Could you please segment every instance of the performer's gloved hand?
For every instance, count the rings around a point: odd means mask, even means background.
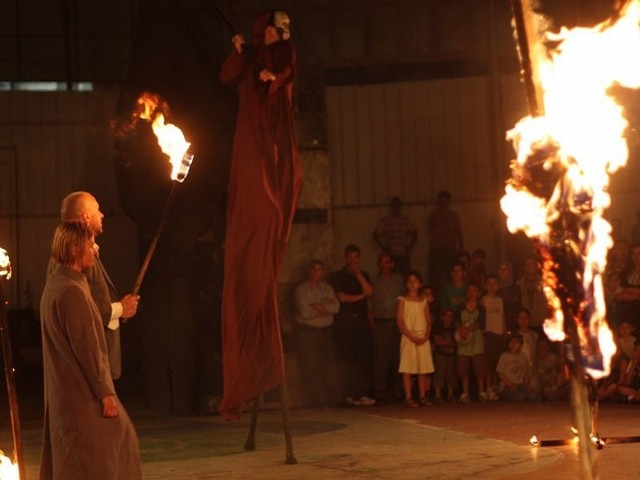
[[[114,418],[118,416],[118,407],[117,403],[115,399],[115,395],[110,395],[101,399],[102,407],[102,413],[103,417],[110,418]]]
[[[265,69],[264,69],[259,73],[259,77],[261,81],[265,82],[274,81],[276,80],[276,76],[271,72]]]
[[[243,47],[245,43],[244,37],[240,34],[236,34],[232,39],[232,43],[233,43],[235,48],[238,53],[242,53]]]

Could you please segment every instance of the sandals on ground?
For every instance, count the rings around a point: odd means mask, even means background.
[[[420,405],[412,399],[410,397],[409,399],[405,399],[404,403],[405,407],[410,408],[418,408]]]

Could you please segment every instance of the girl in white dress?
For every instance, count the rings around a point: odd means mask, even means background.
[[[419,272],[411,271],[406,278],[407,295],[398,298],[397,302],[396,317],[399,329],[402,334],[400,348],[400,362],[399,371],[402,375],[405,398],[405,407],[416,407],[429,404],[428,394],[430,386],[430,377],[427,375],[434,372],[434,367],[429,339],[431,326],[428,303],[427,299],[421,295],[422,280]],[[412,375],[417,375],[420,400],[420,405],[412,399]]]

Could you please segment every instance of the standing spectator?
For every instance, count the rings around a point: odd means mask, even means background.
[[[489,372],[487,379],[488,381],[488,394],[490,400],[497,400],[497,393],[499,382],[499,378],[496,372],[497,363],[501,355],[507,348],[507,339],[506,334],[507,330],[504,315],[504,307],[502,298],[497,294],[499,286],[499,282],[496,275],[488,275],[485,284],[487,293],[481,298],[481,304],[485,307],[486,313],[486,323],[484,331],[485,351]]]
[[[435,371],[433,381],[436,403],[440,403],[444,401],[442,394],[442,388],[446,385],[448,390],[447,401],[454,401],[454,391],[457,385],[456,364],[456,349],[454,315],[452,309],[445,309],[441,311],[439,321],[435,323],[433,333],[435,354],[434,358],[435,362]]]
[[[636,220],[636,222],[632,228],[631,240],[631,244],[634,245],[640,245],[640,210],[637,210],[635,214]]]
[[[514,332],[518,329],[516,318],[518,310],[521,308],[521,291],[518,285],[514,283],[512,267],[510,263],[506,261],[501,261],[498,266],[499,289],[497,294],[503,299],[504,314],[508,332]]]
[[[373,234],[373,238],[382,250],[389,253],[395,265],[396,271],[404,278],[411,269],[410,253],[415,244],[417,237],[417,229],[410,219],[406,216],[401,214],[402,203],[399,197],[393,197],[390,202],[391,209],[391,213],[380,220]]]
[[[485,277],[487,273],[486,262],[486,253],[484,249],[477,249],[472,252],[471,261],[467,277],[467,281],[470,283],[474,283],[481,286],[485,284]]]
[[[464,248],[462,230],[460,220],[458,214],[450,209],[451,197],[449,191],[443,190],[438,193],[437,198],[437,206],[430,214],[428,220],[428,232],[430,237],[429,258],[429,279],[434,286],[438,286],[445,282],[447,273],[455,261],[457,253]]]
[[[454,311],[461,305],[464,303],[467,290],[467,285],[465,281],[465,272],[464,267],[461,263],[456,263],[451,267],[450,274],[450,283],[446,284],[440,291],[438,297],[438,309],[441,311],[448,308]]]
[[[406,287],[407,295],[398,297],[396,317],[399,329],[402,334],[400,349],[400,361],[399,370],[402,376],[405,398],[405,407],[416,407],[430,404],[429,395],[430,379],[429,374],[433,373],[434,369],[430,343],[431,320],[427,300],[420,293],[422,286],[422,280],[419,272],[413,271],[406,276]],[[412,397],[412,375],[418,375],[419,405]]]
[[[368,319],[368,308],[367,299],[373,295],[373,289],[368,274],[362,271],[360,263],[360,248],[355,245],[349,245],[344,249],[345,266],[331,275],[329,281],[333,288],[340,303],[340,309],[335,318],[335,327],[337,351],[339,366],[342,373],[342,388],[346,403],[355,406],[367,406],[372,405],[376,402],[367,395],[371,387],[372,373],[372,347],[371,330]]]
[[[529,387],[529,381],[531,370],[531,366],[526,356],[521,350],[523,343],[521,336],[517,335],[513,335],[510,339],[508,345],[508,350],[502,354],[498,362],[497,371],[501,379],[500,394],[500,399],[510,401],[538,400],[537,395],[532,392]]]
[[[116,395],[111,374],[102,320],[98,308],[92,299],[84,270],[92,267],[95,261],[94,236],[91,227],[84,222],[75,221],[61,223],[56,229],[52,243],[51,254],[57,265],[47,278],[40,305],[44,375],[44,419],[40,479],[88,479],[97,480],[130,479],[142,479],[138,440],[133,424]]]
[[[373,332],[374,382],[375,399],[393,398],[401,392],[400,377],[398,373],[400,340],[400,334],[396,320],[396,308],[397,298],[404,293],[404,282],[402,277],[393,271],[394,263],[390,255],[384,252],[379,255],[378,262],[378,274],[372,278],[373,294],[369,301],[369,318]]]
[[[295,319],[297,323],[296,337],[297,349],[306,404],[317,406],[321,406],[334,404],[339,397],[339,383],[335,373],[337,365],[335,354],[335,347],[333,335],[334,314],[338,313],[339,303],[331,286],[325,282],[325,266],[320,260],[312,260],[309,265],[307,272],[307,279],[298,285],[295,290]]]
[[[463,391],[460,398],[461,403],[470,403],[470,372],[472,368],[477,380],[480,401],[485,403],[489,398],[485,390],[486,385],[487,369],[484,347],[483,331],[485,327],[486,316],[484,307],[480,303],[480,288],[474,284],[470,284],[467,288],[466,299],[464,303],[458,307],[454,316],[457,330],[456,334],[457,346],[458,373],[461,379]]]
[[[523,263],[523,275],[516,283],[520,289],[521,293],[521,305],[530,312],[530,327],[537,331],[538,333],[542,333],[542,326],[548,314],[547,302],[542,289],[542,283],[538,268],[538,263],[536,259],[530,257]]]
[[[632,323],[637,332],[640,327],[640,245],[634,245],[631,250],[631,262],[627,269],[622,272],[620,280],[620,288],[614,297],[619,307],[619,317],[620,321],[626,320]]]

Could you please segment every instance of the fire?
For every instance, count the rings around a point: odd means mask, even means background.
[[[156,95],[145,92],[138,98],[137,103],[139,110],[137,116],[144,120],[152,122],[152,129],[158,140],[158,143],[163,153],[169,156],[169,160],[172,166],[171,179],[181,182],[186,178],[189,169],[193,160],[193,155],[188,153],[191,143],[186,140],[182,131],[176,125],[169,123],[165,123],[165,115],[161,110],[167,106]]]
[[[6,279],[10,279],[12,273],[10,259],[5,249],[0,246],[0,277],[6,277]]]
[[[20,480],[18,464],[13,462],[0,451],[0,479],[5,480]]]
[[[542,87],[544,116],[523,118],[507,135],[518,155],[512,165],[513,177],[501,202],[510,232],[522,231],[543,246],[541,250],[566,249],[578,260],[574,262],[582,289],[583,298],[579,305],[572,305],[570,310],[576,321],[585,370],[596,379],[609,374],[611,356],[616,352],[612,333],[607,325],[602,281],[607,251],[612,245],[610,226],[603,217],[604,210],[610,205],[609,176],[627,163],[628,151],[625,135],[628,124],[623,115],[624,109],[611,94],[611,87],[640,88],[640,0],[632,0],[625,5],[617,19],[604,22],[592,28],[563,28],[557,33],[546,35],[556,46],[549,49],[544,57],[533,59],[539,66]],[[564,323],[567,310],[563,310],[557,292],[561,286],[556,274],[560,270],[552,258],[543,258],[543,278],[545,295],[552,313],[545,323],[545,332],[553,340],[564,340]]]

